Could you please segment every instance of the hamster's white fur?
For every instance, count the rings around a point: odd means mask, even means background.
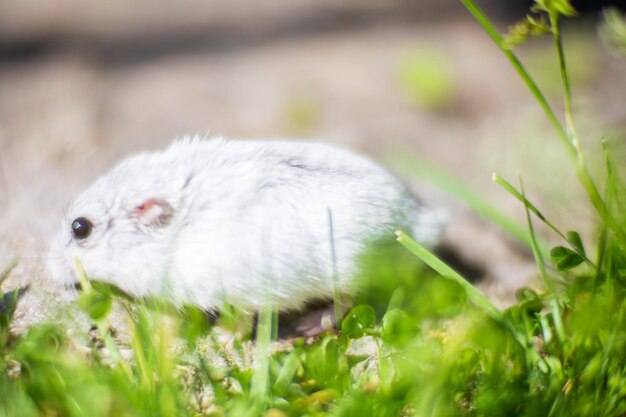
[[[84,191],[70,207],[52,244],[49,267],[55,280],[68,285],[77,282],[74,258],[79,259],[89,278],[111,283],[133,296],[162,295],[177,304],[193,304],[206,309],[218,309],[229,303],[251,311],[271,303],[281,311],[301,308],[308,301],[331,298],[333,291],[333,266],[328,212],[332,213],[337,278],[340,292],[349,296],[358,290],[358,258],[370,241],[394,238],[394,230],[404,229],[420,242],[431,244],[437,240],[441,223],[438,213],[424,209],[400,181],[372,161],[348,151],[321,143],[282,141],[245,141],[201,138],[180,139],[164,151],[139,154],[126,159]],[[92,234],[82,240],[72,235],[71,223],[81,216],[93,223]]]

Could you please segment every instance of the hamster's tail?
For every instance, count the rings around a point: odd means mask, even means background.
[[[439,208],[436,209],[421,207],[417,220],[413,227],[413,238],[421,244],[429,247],[433,247],[440,243],[444,231],[449,218],[447,210]]]

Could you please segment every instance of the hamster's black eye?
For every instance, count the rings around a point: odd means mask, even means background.
[[[84,239],[88,237],[91,233],[93,228],[93,224],[86,218],[80,217],[73,221],[71,225],[73,236],[77,239]]]

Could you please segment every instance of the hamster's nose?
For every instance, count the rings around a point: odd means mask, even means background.
[[[49,272],[49,276],[54,283],[66,286],[70,286],[74,284],[78,281],[74,270],[70,266],[65,258],[53,247],[48,253],[47,262],[47,268]]]

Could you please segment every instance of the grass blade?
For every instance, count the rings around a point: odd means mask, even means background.
[[[427,249],[412,239],[402,231],[396,232],[398,242],[442,276],[455,282],[464,289],[469,299],[488,316],[504,326],[510,333],[516,341],[524,350],[529,361],[538,366],[541,371],[545,373],[549,372],[549,367],[546,362],[536,350],[527,336],[517,331],[506,319],[501,311],[485,296],[475,287],[459,274],[447,265]]]
[[[526,230],[504,213],[485,201],[484,196],[472,190],[465,184],[458,179],[436,167],[415,155],[404,152],[401,154],[396,154],[392,155],[388,158],[391,166],[408,175],[427,181],[448,194],[455,199],[465,204],[482,217],[494,223],[521,242],[530,247],[530,243]]]
[[[506,46],[502,37],[481,9],[471,0],[460,0],[461,2],[479,23],[493,40],[502,52],[509,60],[540,105],[565,146],[568,153],[572,158],[576,159],[577,157],[575,148],[569,140],[567,133],[549,104],[547,100],[534,80],[530,75],[514,52]]]
[[[530,75],[514,52],[509,49],[501,36],[480,8],[471,0],[460,0],[461,2],[481,25],[508,59],[526,84],[533,95],[544,111],[550,122],[556,131],[568,154],[574,163],[577,177],[588,195],[592,204],[600,216],[607,225],[617,236],[622,244],[626,245],[626,233],[623,227],[610,212],[600,194],[597,187],[586,166],[583,154],[573,128],[570,105],[569,82],[567,75],[557,19],[552,22],[559,62],[562,72],[562,76],[566,93],[566,121],[569,131],[564,128],[536,83]]]
[[[333,295],[333,307],[336,326],[339,326],[343,318],[343,312],[341,296],[339,286],[339,279],[337,267],[336,252],[334,234],[334,226],[331,208],[327,208],[329,231],[329,235],[333,276],[332,275]]]
[[[527,222],[532,249],[542,278],[547,288],[552,290],[552,284],[548,277],[542,250],[538,243],[530,215],[531,210],[538,218],[550,225],[542,214],[525,198],[523,184],[521,177],[519,178],[521,193],[518,193],[510,184],[494,174],[494,179],[503,181],[498,183],[501,184],[511,193],[517,193],[524,204],[525,214]]]
[[[517,56],[511,49],[507,47],[505,41],[482,10],[471,0],[459,0],[468,10],[484,29],[511,63],[544,111],[550,122],[556,130],[568,153],[573,160],[581,162],[584,169],[584,161],[578,142],[571,137],[561,123],[535,81],[530,75]],[[557,19],[553,16],[551,16],[555,41],[565,92],[565,103],[568,110],[566,113],[566,120],[568,127],[571,120],[571,97],[569,81],[565,64],[561,38]],[[581,181],[591,196],[595,196],[592,189],[588,188],[590,178],[585,168],[582,173],[579,166],[577,172]],[[593,188],[596,188],[592,181]]]
[[[524,203],[525,213],[529,231],[529,235],[532,243],[532,249],[543,281],[550,294],[550,298],[549,302],[551,309],[551,313],[558,338],[561,343],[564,341],[565,337],[564,327],[561,318],[561,313],[558,301],[555,297],[554,290],[554,285],[547,272],[544,259],[542,255],[541,249],[538,243],[530,215],[531,207],[535,207],[530,204]],[[526,203],[527,201],[524,194],[523,182],[520,176],[520,195]],[[546,222],[545,218],[541,219]]]
[[[101,336],[114,364],[121,366],[121,367],[129,381],[133,381],[133,373],[130,366],[123,358],[116,344],[113,339],[109,330],[109,325],[107,319],[103,317],[95,321],[100,335]],[[82,291],[88,294],[94,290],[90,282],[87,277],[82,265],[77,257],[74,258],[78,277]]]
[[[559,236],[568,243],[575,252],[584,259],[587,264],[594,270],[598,269],[594,262],[587,257],[579,241],[573,234],[566,235],[562,232],[539,211],[536,206],[525,197],[523,193],[519,191],[511,184],[495,173],[493,173],[493,181],[502,187],[523,204],[526,210],[531,212]],[[530,240],[533,251],[536,249],[542,257],[548,257],[548,252],[545,245],[539,243],[537,237],[531,235]],[[533,228],[529,223],[529,228]],[[530,232],[534,234],[534,229]],[[538,246],[535,248],[532,246],[534,245]]]
[[[471,301],[482,310],[490,317],[499,322],[503,322],[504,318],[502,312],[496,307],[475,287],[459,274],[427,249],[412,239],[402,231],[396,231],[397,241],[442,276],[455,282],[463,288]]]
[[[19,263],[19,259],[13,259],[5,269],[0,272],[0,284],[2,284],[8,277],[13,270]]]

